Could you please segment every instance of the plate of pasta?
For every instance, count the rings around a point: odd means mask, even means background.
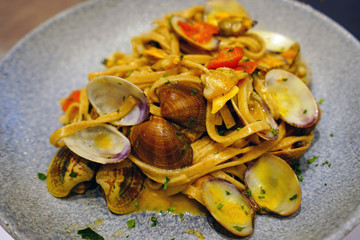
[[[1,99],[0,149],[1,225],[16,239],[127,239],[341,239],[359,223],[360,210],[359,121],[359,77],[360,43],[333,21],[306,5],[287,0],[129,1],[90,1],[63,12],[39,27],[17,44],[0,63]]]

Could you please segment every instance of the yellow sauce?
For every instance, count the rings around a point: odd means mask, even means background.
[[[199,203],[196,200],[188,198],[187,196],[180,193],[170,196],[166,196],[165,191],[161,188],[157,190],[152,189],[145,185],[141,195],[138,199],[138,205],[137,212],[144,211],[152,211],[159,212],[163,211],[164,212],[168,211],[175,214],[189,214],[194,215],[205,216],[206,212],[205,208]]]
[[[99,134],[94,138],[94,145],[95,147],[100,149],[107,150],[112,149],[114,147],[114,143],[108,133],[104,132],[103,132]]]

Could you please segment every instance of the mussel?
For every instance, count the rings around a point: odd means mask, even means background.
[[[99,124],[76,132],[68,136],[63,139],[67,147],[80,156],[86,159],[103,164],[117,162],[122,160],[126,158],[130,152],[131,146],[129,141],[118,129],[113,126],[106,124]]]
[[[158,95],[160,103],[161,113],[163,117],[173,122],[193,130],[200,131],[205,131],[206,103],[204,99],[202,94],[202,90],[199,85],[192,83],[184,83],[180,82],[178,83],[174,83],[166,84],[162,86],[158,89]]]
[[[57,153],[54,156],[49,166],[46,179],[48,191],[55,197],[64,197],[68,196],[70,192],[76,190],[76,192],[84,192],[83,187],[87,187],[90,185],[88,183],[92,180],[95,175],[98,165],[79,156],[74,153],[67,147],[64,147],[59,149]],[[86,183],[85,184],[78,188],[79,185]]]
[[[307,86],[295,75],[287,71],[279,69],[273,69],[268,72],[265,77],[265,85],[275,102],[279,110],[280,117],[290,125],[300,128],[307,128],[313,126],[318,120],[320,116],[318,106],[313,95]]]
[[[96,181],[102,188],[106,201],[108,207],[111,212],[118,214],[124,214],[132,212],[136,209],[136,204],[138,196],[140,195],[143,188],[145,178],[141,171],[128,158],[119,163],[102,165],[97,174],[96,175]]]
[[[124,102],[126,98],[130,95],[134,97],[138,100],[138,104],[131,110],[131,112],[121,119],[113,122],[114,125],[128,126],[137,124],[145,120],[148,114],[149,110],[149,105],[146,97],[142,90],[134,84],[124,79],[114,76],[100,76],[93,79],[87,84],[86,89],[87,95],[90,102],[100,116],[109,113],[117,111]]]
[[[152,166],[164,169],[177,169],[192,165],[192,149],[186,137],[181,133],[170,123],[163,118],[154,116],[152,116],[150,120],[142,123],[133,127],[132,127],[129,138],[132,146],[132,152],[142,161]]]
[[[270,154],[265,154],[257,160],[250,166],[248,168],[245,174],[245,184],[249,190],[250,200],[254,202],[259,207],[261,212],[272,212],[282,216],[287,216],[295,212],[300,207],[301,199],[301,188],[297,177],[293,170],[285,161],[280,158]]]
[[[206,207],[214,218],[225,228],[235,235],[242,236],[248,236],[254,231],[253,221],[255,213],[248,199],[231,183],[221,179],[215,178],[208,178],[202,182],[201,191],[202,199]]]

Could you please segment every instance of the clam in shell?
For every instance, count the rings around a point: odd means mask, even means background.
[[[192,149],[186,137],[181,133],[170,123],[163,118],[154,116],[148,121],[132,127],[129,138],[132,146],[132,152],[142,161],[152,166],[164,169],[177,169],[192,165]]]
[[[259,206],[261,211],[266,212],[272,212],[282,216],[287,216],[293,214],[300,207],[301,199],[301,188],[297,177],[293,170],[285,161],[280,158],[270,154],[265,154],[261,157],[256,162],[248,168],[245,174],[245,183],[249,191],[250,199],[252,201],[258,206]]]
[[[251,234],[254,229],[253,224],[253,220],[255,215],[255,211],[253,210],[249,201],[233,184],[224,180],[215,178],[210,178],[203,181],[201,188],[201,193],[203,201],[206,207],[214,218],[225,228],[234,234],[241,236],[247,236]]]
[[[197,84],[191,83],[180,83],[174,83],[166,84],[162,86],[158,89],[158,95],[160,103],[161,113],[163,117],[173,122],[193,130],[200,131],[205,131],[206,129],[205,125],[206,111],[206,103],[203,97],[202,93],[202,89]]]
[[[88,184],[93,178],[98,165],[95,163],[87,160],[75,154],[67,147],[64,147],[59,149],[57,153],[54,156],[49,166],[46,179],[48,191],[55,197],[65,197],[69,195],[73,191],[78,193],[84,191],[83,187],[87,187],[91,184]]]
[[[102,188],[106,201],[108,207],[111,212],[118,214],[124,214],[129,213],[135,210],[136,208],[137,197],[139,196],[143,188],[145,178],[141,171],[128,158],[119,163],[102,165],[97,174],[96,175],[96,181]]]

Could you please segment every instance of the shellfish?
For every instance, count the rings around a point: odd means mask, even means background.
[[[206,111],[206,103],[203,97],[202,93],[202,89],[196,84],[190,83],[172,83],[161,86],[158,90],[158,95],[160,103],[161,113],[163,117],[173,122],[193,130],[200,131],[205,131],[206,129],[205,125]]]
[[[60,148],[54,156],[49,166],[46,181],[48,190],[53,196],[58,197],[64,197],[68,196],[70,192],[76,190],[76,192],[84,192],[84,188],[80,191],[80,189],[87,186],[83,185],[78,187],[80,184],[87,183],[91,181],[95,175],[96,170],[98,165],[95,163],[87,160],[75,154],[67,147],[62,147],[64,148]]]
[[[145,178],[141,171],[128,158],[119,163],[103,165],[101,167],[96,175],[96,181],[102,188],[106,201],[108,207],[111,212],[118,214],[124,214],[129,213],[135,210],[136,208],[137,197],[140,195],[143,188]]]
[[[265,154],[253,163],[247,170],[245,174],[245,183],[250,193],[250,200],[260,207],[260,211],[271,212],[278,214],[282,216],[287,216],[295,212],[300,207],[301,199],[301,188],[297,176],[289,165],[285,161],[280,158],[270,154]]]
[[[181,133],[170,123],[163,118],[154,116],[148,121],[132,127],[129,138],[132,146],[133,146],[132,151],[140,160],[152,166],[164,169],[176,169],[188,166],[192,164],[192,149],[186,137]]]

